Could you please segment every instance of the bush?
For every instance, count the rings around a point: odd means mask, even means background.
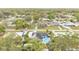
[[[5,27],[2,25],[0,25],[0,32],[5,32]]]
[[[5,51],[20,51],[22,47],[21,42],[21,38],[19,36],[15,38],[14,37],[15,35],[14,34],[10,34],[10,35],[4,38],[0,39],[0,50]]]
[[[15,21],[16,27],[16,29],[22,29],[30,27],[29,26],[29,24],[26,24],[28,23],[24,20],[22,19],[18,19]]]
[[[79,49],[78,45],[79,47],[79,39],[78,35],[74,35],[70,36],[66,35],[66,36],[63,35],[62,37],[58,36],[59,37],[55,37],[51,39],[51,42],[49,42],[48,47],[49,50],[52,51],[67,51],[75,49],[75,50]]]
[[[23,50],[26,51],[40,51],[44,49],[45,47],[45,46],[40,40],[36,39],[34,39],[30,40],[27,44],[26,42],[27,46],[24,47]]]

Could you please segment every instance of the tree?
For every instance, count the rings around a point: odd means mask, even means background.
[[[50,19],[50,20],[55,18],[55,13],[53,12],[49,12],[47,13],[48,15],[48,19]]]
[[[74,13],[75,18],[76,16],[77,21],[79,21],[79,11],[78,13]]]
[[[0,18],[4,18],[4,14],[0,11]]]
[[[25,41],[25,43],[27,43],[31,40],[28,35],[30,33],[28,32],[27,32],[24,37]]]
[[[30,21],[32,20],[30,15],[27,15],[25,18],[25,20],[29,22]]]
[[[40,16],[40,14],[36,13],[32,13],[32,15],[31,15],[33,20],[36,22],[39,20]]]
[[[18,19],[15,21],[16,27],[16,29],[20,29],[29,28],[29,24],[26,24],[28,23],[24,20],[22,19]]]
[[[9,34],[9,35],[4,38],[0,39],[0,50],[4,51],[2,50],[7,51],[20,51],[22,47],[21,46],[21,39],[18,35],[15,39],[14,37],[16,36],[12,33]],[[18,48],[18,46],[19,46],[19,47]]]
[[[55,37],[51,39],[51,42],[49,42],[48,47],[49,50],[52,51],[60,51],[60,50],[64,51],[68,50],[67,51],[75,49],[75,50],[79,49],[78,45],[79,47],[79,40],[77,39],[79,39],[77,35],[75,36],[76,35],[71,36],[65,35],[67,36],[61,36]]]
[[[0,36],[2,36],[5,32],[5,27],[2,25],[0,25]]]
[[[49,16],[48,14],[48,19],[51,19],[49,20],[54,19],[54,16],[50,14]]]
[[[0,25],[0,32],[5,32],[5,27],[2,25]]]
[[[40,40],[36,39],[33,39],[28,42],[26,48],[25,46],[23,50],[26,51],[42,51],[45,47],[45,46]]]

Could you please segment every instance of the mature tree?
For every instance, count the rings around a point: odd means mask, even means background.
[[[21,38],[19,36],[15,38],[15,35],[12,33],[10,34],[4,38],[0,39],[0,50],[9,51],[20,51],[21,49]]]
[[[40,16],[40,14],[38,13],[34,13],[34,11],[31,15],[33,20],[36,22],[39,20]]]
[[[5,51],[10,49],[12,42],[11,43],[11,38],[10,37],[6,37],[6,38],[0,40],[0,50],[5,50]]]
[[[5,32],[5,27],[2,25],[0,25],[0,32]]]
[[[0,18],[4,18],[4,15],[2,11],[0,11]]]
[[[78,45],[79,47],[79,42],[78,38],[79,40],[78,36],[72,35],[74,36],[70,36],[68,35],[66,36],[60,36],[52,38],[51,42],[49,42],[48,47],[48,49],[51,51],[55,51],[53,50],[57,51],[61,51],[60,50],[64,51],[67,50],[71,50],[76,49],[74,50],[79,49]]]
[[[25,41],[25,43],[28,43],[31,39],[30,37],[29,39],[28,33],[30,32],[27,32],[24,37]]]
[[[78,13],[74,13],[74,15],[77,19],[78,22],[79,20],[79,11]]]
[[[27,47],[26,45],[23,50],[26,51],[40,51],[44,49],[45,47],[45,46],[40,40],[36,39],[32,39],[27,43]]]
[[[31,21],[32,19],[30,15],[27,15],[25,18],[26,21]]]
[[[48,19],[50,19],[50,20],[55,18],[55,13],[53,12],[49,12],[47,13],[48,15]]]
[[[16,29],[22,29],[30,27],[29,26],[29,24],[26,24],[28,23],[24,20],[22,19],[18,19],[15,21],[16,27]]]

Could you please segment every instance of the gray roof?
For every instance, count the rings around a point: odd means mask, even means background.
[[[48,36],[46,33],[38,32],[37,31],[36,36],[37,38],[42,39],[42,36]]]

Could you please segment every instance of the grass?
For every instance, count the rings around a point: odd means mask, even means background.
[[[70,28],[74,30],[79,30],[79,26],[75,26],[73,27]]]
[[[55,30],[59,30],[58,26],[49,26],[45,29]]]

